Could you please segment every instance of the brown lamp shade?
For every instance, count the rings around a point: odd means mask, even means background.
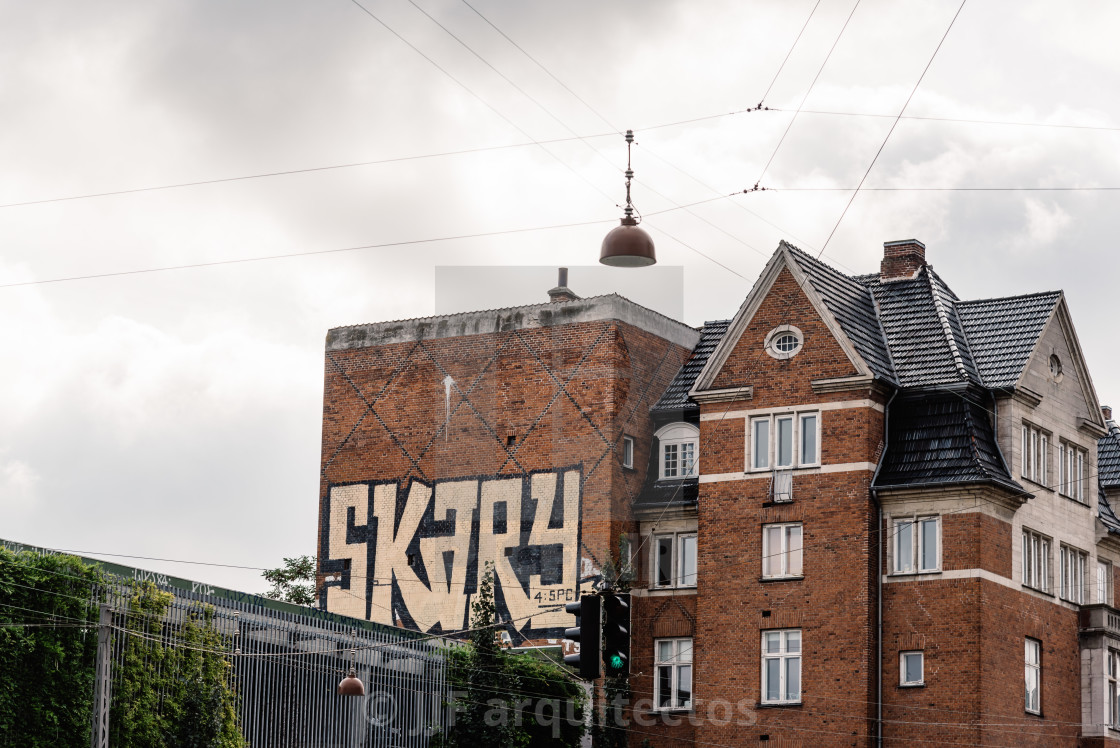
[[[355,670],[351,668],[348,675],[338,684],[337,694],[344,696],[365,696],[365,691],[364,683],[356,676]]]
[[[628,216],[621,220],[621,225],[608,232],[602,243],[600,261],[603,264],[616,267],[642,267],[654,264],[656,260],[653,240],[645,231],[637,226],[637,222],[632,217]]]

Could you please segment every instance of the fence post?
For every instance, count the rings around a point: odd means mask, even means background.
[[[92,737],[92,748],[110,748],[109,731],[111,696],[112,654],[112,616],[110,606],[101,604],[99,618],[94,700],[94,727]]]

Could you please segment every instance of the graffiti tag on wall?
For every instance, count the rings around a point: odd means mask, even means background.
[[[328,580],[320,591],[329,612],[434,632],[462,630],[469,626],[470,605],[488,563],[495,569],[495,600],[501,618],[527,637],[559,636],[571,619],[563,610],[564,603],[578,599],[581,497],[579,468],[566,468],[517,476],[437,480],[432,485],[415,479],[402,486],[396,481],[355,483],[329,487],[322,526],[322,571]]]

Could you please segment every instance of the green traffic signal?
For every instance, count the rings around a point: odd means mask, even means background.
[[[610,667],[614,670],[622,670],[624,663],[622,657],[616,654],[610,658]]]

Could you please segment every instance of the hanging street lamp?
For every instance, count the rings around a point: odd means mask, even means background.
[[[630,162],[631,145],[634,139],[633,130],[627,130],[625,136],[628,152],[628,164],[625,172],[626,182],[626,204],[620,226],[612,229],[602,241],[600,263],[616,267],[642,267],[652,265],[656,262],[654,243],[648,233],[638,227],[638,220],[634,218],[635,210],[632,203],[630,189],[633,173]]]

